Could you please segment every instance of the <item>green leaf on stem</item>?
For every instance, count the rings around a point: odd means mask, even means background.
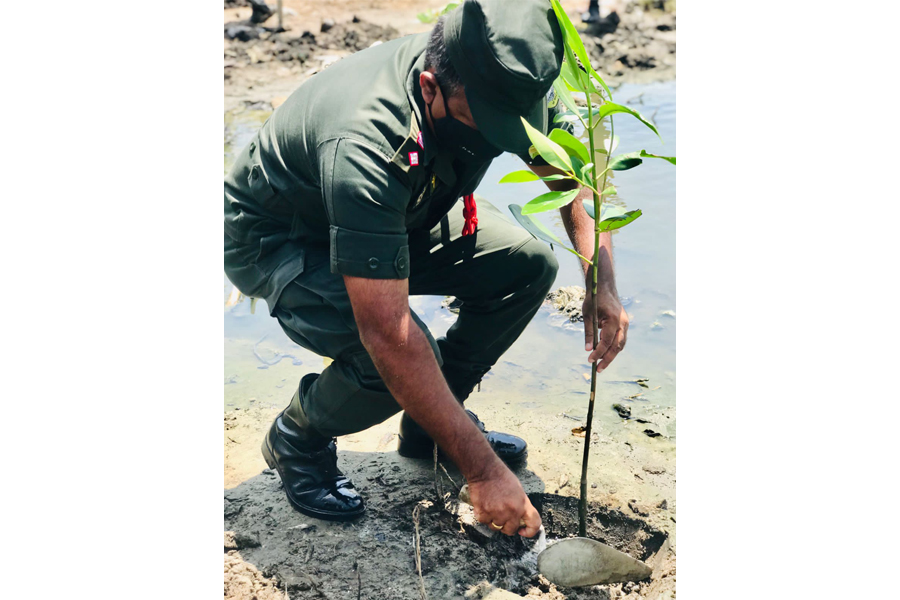
[[[601,195],[603,196],[616,194],[617,193],[617,189],[613,186],[608,186],[607,188],[602,191]]]
[[[649,153],[644,150],[640,150],[640,156],[644,158],[649,157],[653,158],[657,158],[668,161],[673,165],[677,164],[676,163],[676,157],[670,157],[657,155]]]
[[[574,54],[572,49],[568,44],[564,43],[564,59],[563,64],[567,67],[565,75],[567,84],[575,89],[572,91],[577,91],[586,93],[589,89],[589,76],[580,66]]]
[[[509,209],[517,221],[528,231],[537,238],[549,243],[562,245],[560,239],[556,236],[541,222],[527,215],[523,214],[521,206],[514,204],[510,204]]]
[[[564,46],[574,51],[586,71],[595,78],[596,78],[603,88],[607,95],[607,98],[611,99],[611,93],[605,82],[595,71],[591,65],[590,60],[584,45],[577,30],[574,25],[568,17],[558,0],[550,0],[565,39]],[[595,87],[591,84],[591,88]]]
[[[616,217],[625,214],[624,208],[606,203],[601,204],[601,218],[604,219],[608,217]],[[584,206],[587,213],[594,220],[595,216],[593,204],[593,200],[584,200]]]
[[[565,85],[569,91],[573,91],[584,92],[584,87],[579,78],[585,75],[578,66],[570,49],[566,48],[566,58],[563,62],[561,67],[560,78],[564,81]]]
[[[518,223],[536,238],[546,242],[552,245],[557,245],[564,249],[589,262],[590,260],[582,256],[574,250],[564,245],[559,238],[555,235],[539,221],[527,215],[523,214],[521,205],[510,204],[509,209]]]
[[[641,216],[642,212],[639,210],[629,211],[621,215],[605,218],[599,222],[599,228],[601,232],[606,232],[621,228],[632,222]]]
[[[573,175],[581,172],[583,168],[584,164],[580,158],[576,156],[571,157],[573,168]]]
[[[612,114],[621,113],[626,113],[633,116],[643,123],[655,133],[662,141],[662,139],[656,127],[638,112],[626,106],[617,104],[611,102],[607,102],[600,106],[599,113],[601,119]]]
[[[593,168],[594,164],[593,162],[589,162],[582,167],[580,171],[581,179],[583,181],[587,181],[592,183],[591,169]]]
[[[564,174],[554,174],[548,176],[540,177],[541,180],[546,181],[556,181],[564,179],[572,179],[571,176]]]
[[[549,164],[563,171],[570,172],[573,170],[572,164],[566,151],[561,147],[528,123],[526,119],[520,118],[525,127],[527,135],[537,151],[544,160]]]
[[[579,158],[582,163],[590,162],[589,150],[580,140],[564,129],[554,129],[550,132],[549,139],[557,143],[567,152],[569,156]]]
[[[553,83],[553,87],[556,94],[566,108],[573,113],[577,111],[578,107],[575,103],[570,91],[562,77],[558,77]]]
[[[579,189],[562,191],[550,191],[539,196],[526,203],[522,210],[523,214],[533,214],[552,210],[569,204],[579,193]]]
[[[639,152],[633,152],[631,153],[623,154],[612,157],[607,167],[609,170],[622,171],[631,169],[638,166],[643,163]]]
[[[554,123],[565,122],[569,122],[573,123],[581,121],[579,117],[576,113],[570,112],[561,112],[556,114],[553,121]]]
[[[518,170],[505,175],[498,183],[519,183],[523,182],[536,181],[541,178],[531,170]]]

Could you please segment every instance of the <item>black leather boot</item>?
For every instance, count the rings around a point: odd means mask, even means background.
[[[336,444],[334,439],[323,436],[310,424],[300,402],[301,395],[307,392],[319,374],[311,374],[304,377],[289,406],[276,418],[263,442],[261,450],[268,466],[279,473],[289,502],[297,511],[312,517],[328,520],[348,520],[362,515],[365,510],[365,503],[350,481],[337,467]]]
[[[483,433],[497,456],[509,466],[519,465],[527,459],[527,443],[521,438],[510,434],[493,431],[487,431],[484,425],[472,411],[466,410],[468,415]],[[401,419],[399,436],[398,453],[402,456],[409,458],[433,458],[434,443],[430,436],[411,418],[404,412]]]

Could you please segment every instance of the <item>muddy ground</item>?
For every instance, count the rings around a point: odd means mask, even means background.
[[[675,433],[666,428],[675,411],[622,397],[630,412],[619,431],[594,433],[592,444],[590,534],[654,565],[654,579],[638,584],[619,584],[581,589],[559,589],[534,574],[534,542],[496,537],[486,539],[473,528],[459,523],[454,485],[463,481],[452,465],[445,465],[454,482],[440,478],[450,504],[440,509],[432,462],[404,459],[395,453],[399,415],[369,430],[339,439],[339,465],[368,500],[368,514],[354,523],[338,524],[307,518],[289,507],[276,474],[267,469],[258,448],[266,429],[290,397],[292,382],[283,382],[284,399],[252,402],[250,408],[230,409],[224,414],[225,486],[225,597],[237,599],[314,598],[381,600],[420,598],[423,581],[428,598],[501,598],[499,588],[533,599],[629,598],[675,598]],[[376,43],[431,28],[417,19],[415,14],[444,6],[445,0],[285,1],[284,32],[278,32],[274,15],[259,26],[245,24],[252,11],[245,0],[225,2],[225,28],[240,26],[256,30],[225,41],[225,113],[276,108],[304,80],[342,57]],[[510,409],[510,402],[486,382],[485,390],[467,402],[491,428],[522,433],[530,443],[529,463],[516,473],[542,514],[549,538],[572,536],[578,527],[575,508],[583,438],[576,433],[584,415],[560,414],[549,420]],[[624,81],[644,82],[675,77],[675,14],[640,9],[657,3],[619,3],[618,22],[609,19],[584,38],[597,68],[613,84]],[[572,313],[578,299],[556,296],[542,309],[545,320],[558,313],[560,326],[580,326]],[[416,570],[416,536],[412,510],[419,505],[419,533],[422,582]],[[574,21],[587,2],[563,1]],[[255,376],[279,377],[278,366]],[[649,422],[656,435],[645,434]],[[616,410],[610,404],[596,410]],[[636,384],[633,391],[648,392]]]

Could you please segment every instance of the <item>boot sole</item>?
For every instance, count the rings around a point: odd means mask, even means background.
[[[352,512],[343,512],[325,511],[307,506],[297,501],[291,494],[288,487],[284,485],[284,490],[288,500],[292,507],[299,512],[305,515],[323,520],[336,521],[343,521],[352,520],[363,515],[366,509],[365,504],[360,511]],[[264,459],[269,468],[276,471],[284,483],[284,476],[280,470],[272,452],[267,443],[267,439],[264,439],[261,447],[261,451]]]
[[[402,437],[398,436],[398,446],[397,450],[399,455],[405,458],[418,459],[433,459],[434,455],[433,446],[428,447],[417,444],[408,443]],[[528,453],[526,449],[521,455],[508,459],[501,458],[506,465],[510,467],[517,467],[523,465],[527,460]],[[449,460],[443,452],[439,448],[438,458],[442,460]]]

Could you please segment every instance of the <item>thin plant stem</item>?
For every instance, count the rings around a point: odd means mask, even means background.
[[[587,504],[587,477],[592,429],[593,414],[595,403],[598,364],[594,360],[591,371],[591,388],[585,433],[585,439],[580,486],[579,513],[579,536],[586,537]],[[602,196],[597,190],[597,175],[596,162],[592,166],[593,199],[595,218],[594,253],[592,264],[592,330],[593,348],[596,349],[599,341],[598,336],[599,327],[597,309],[597,287],[599,260],[599,246]],[[589,126],[588,130],[590,150],[592,158],[596,156],[594,133],[593,113],[590,91],[587,96]],[[602,173],[603,183],[599,188],[605,189],[610,157],[611,152],[607,151],[605,168]],[[610,117],[611,141],[613,134],[613,128],[612,117]]]

